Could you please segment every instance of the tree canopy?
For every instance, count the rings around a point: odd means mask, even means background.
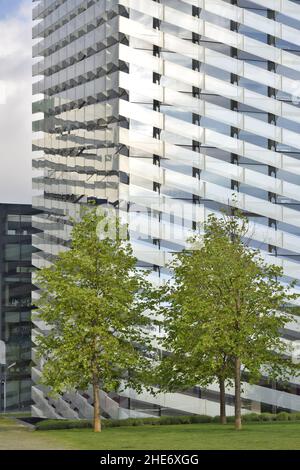
[[[173,275],[172,279],[163,290],[163,305],[160,309],[164,316],[163,324],[166,334],[162,346],[172,353],[164,358],[160,367],[160,377],[162,388],[172,390],[199,384],[204,386],[217,380],[220,386],[221,418],[225,423],[225,384],[235,383],[236,421],[237,428],[241,428],[241,371],[247,372],[248,380],[255,382],[264,374],[271,378],[287,379],[290,374],[296,373],[297,368],[287,355],[288,346],[279,334],[291,317],[282,310],[282,305],[296,297],[291,291],[291,286],[281,282],[283,274],[281,267],[266,263],[259,251],[247,246],[248,221],[237,211],[234,215],[218,217],[212,214],[204,225],[204,233],[195,235],[189,241],[189,248],[175,254],[170,267]]]
[[[38,352],[45,361],[43,368],[43,383],[49,386],[54,393],[62,393],[72,388],[84,390],[90,385],[94,386],[95,416],[95,430],[100,430],[99,387],[106,391],[117,390],[122,383],[137,389],[141,388],[143,371],[149,368],[149,360],[150,336],[145,333],[150,321],[145,311],[150,305],[150,297],[151,287],[144,274],[138,268],[129,243],[119,236],[120,230],[124,231],[124,227],[117,221],[115,238],[106,229],[99,234],[99,227],[105,227],[105,216],[94,208],[85,210],[80,221],[74,224],[70,249],[59,254],[51,266],[40,270],[37,274],[37,282],[40,289],[40,298],[38,302],[38,318],[46,323],[48,331],[37,336]]]

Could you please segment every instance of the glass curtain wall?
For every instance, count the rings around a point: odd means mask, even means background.
[[[232,207],[232,199],[250,219],[253,246],[260,248],[264,258],[284,268],[283,282],[296,278],[295,291],[299,291],[299,176],[299,140],[300,2],[268,0],[268,9],[264,0],[109,0],[103,1],[45,0],[34,4],[34,36],[37,42],[34,48],[34,129],[35,205],[45,213],[35,219],[35,225],[43,231],[35,237],[35,246],[40,249],[34,260],[35,266],[49,265],[60,249],[67,249],[70,231],[68,216],[78,214],[80,205],[93,198],[98,204],[112,204],[129,224],[132,244],[140,269],[150,270],[153,283],[160,283],[169,277],[166,265],[174,251],[184,248],[186,237],[211,213],[220,214],[222,209]],[[160,397],[155,400],[147,394],[137,396],[131,391],[124,392],[121,397],[107,396],[107,415],[125,416],[149,413],[189,412],[218,414],[217,386],[206,390]],[[244,408],[300,410],[299,384],[293,377],[288,388],[274,383],[270,389],[266,381],[254,386],[248,384],[245,377]],[[34,387],[35,412],[50,415],[87,416],[91,412],[92,398],[89,390],[79,398],[69,395],[54,403],[38,387]],[[299,302],[286,307],[296,315],[283,334],[287,341],[299,342]],[[233,390],[227,389],[228,414],[233,413],[232,399]]]

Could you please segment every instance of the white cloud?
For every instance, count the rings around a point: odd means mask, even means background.
[[[1,39],[0,46],[0,165],[0,202],[18,202],[31,203],[31,198],[31,99],[31,67],[32,63],[31,54],[32,41],[31,26],[31,0],[24,0],[14,13],[0,22]]]
[[[4,81],[0,81],[0,105],[6,103],[6,85]]]

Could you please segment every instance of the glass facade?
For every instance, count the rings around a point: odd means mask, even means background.
[[[3,413],[5,407],[7,412],[29,410],[31,403],[31,349],[32,345],[31,338],[31,295],[33,287],[31,278],[33,269],[31,260],[32,252],[32,233],[37,231],[32,228],[32,215],[37,212],[27,205],[0,204],[0,340],[6,343],[6,366],[1,365],[1,381],[0,408]]]
[[[59,251],[67,248],[70,235],[68,216],[76,216],[79,206],[93,199],[99,204],[112,204],[129,224],[133,248],[141,269],[152,269],[152,281],[159,284],[170,276],[165,267],[173,252],[185,246],[185,239],[211,212],[218,213],[232,204],[233,197],[250,220],[252,245],[260,248],[264,258],[284,268],[283,282],[296,278],[298,293],[300,278],[299,252],[300,118],[300,39],[300,2],[285,0],[159,0],[44,0],[34,3],[34,74],[36,80],[33,86],[35,195],[34,205],[44,213],[35,218],[35,226],[43,231],[33,238],[39,252],[33,257],[36,267],[49,265]],[[139,397],[129,391],[122,398],[128,398],[137,413],[144,413],[146,403],[164,409],[217,414],[216,400],[180,394],[153,399],[145,394]],[[258,409],[260,405],[295,410],[300,410],[299,384],[292,377],[290,387],[284,391],[262,385],[245,385],[245,403],[253,402],[253,408]],[[89,393],[76,398],[68,396],[55,403],[36,385],[33,389],[36,414],[79,416],[89,415],[92,399]],[[299,304],[295,303],[288,308],[296,314],[284,334],[286,341],[299,342]],[[232,412],[232,390],[228,390],[228,413]],[[204,396],[216,396],[213,386]],[[109,401],[109,413],[115,413],[115,405]],[[121,411],[127,407],[112,399]]]

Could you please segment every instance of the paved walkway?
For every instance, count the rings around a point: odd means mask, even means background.
[[[36,433],[26,426],[13,419],[0,417],[0,450],[67,450],[69,447],[63,447],[59,441],[54,438],[49,437],[48,433],[44,436]]]

